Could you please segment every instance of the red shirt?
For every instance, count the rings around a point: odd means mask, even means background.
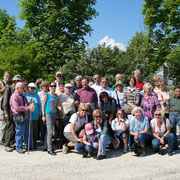
[[[142,80],[140,81],[136,81],[136,85],[135,85],[138,89],[139,87],[140,92],[143,88],[143,81]]]

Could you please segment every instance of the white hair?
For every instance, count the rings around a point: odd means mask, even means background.
[[[75,77],[75,80],[80,79],[82,79],[82,77],[83,76],[79,75]]]
[[[23,87],[23,83],[22,82],[18,82],[15,87],[15,89],[18,89]]]
[[[141,74],[140,70],[135,70],[134,73],[135,75],[136,73]]]

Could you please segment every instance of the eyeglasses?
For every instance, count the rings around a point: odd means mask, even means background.
[[[94,118],[101,118],[101,116],[94,116]]]
[[[157,116],[161,116],[161,114],[154,114]]]
[[[94,80],[98,80],[100,78],[94,78]]]
[[[56,85],[50,85],[50,87],[56,87]]]
[[[83,112],[87,112],[89,110],[82,109]]]

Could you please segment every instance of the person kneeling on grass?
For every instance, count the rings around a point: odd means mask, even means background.
[[[99,146],[98,151],[100,155],[100,148],[101,150],[100,144],[101,146],[100,142],[99,135],[94,131],[93,126],[91,123],[87,123],[85,126],[83,138],[83,143],[78,143],[76,146],[76,148],[78,152],[83,154],[83,158],[87,157],[89,157],[87,158],[92,157],[93,151],[93,144],[96,142],[98,142]]]
[[[124,145],[124,149],[123,152],[126,153],[128,152],[128,133],[129,121],[126,117],[125,111],[122,109],[118,109],[116,115],[117,113],[117,118],[115,118],[112,122],[111,126],[114,132],[114,146],[118,148],[120,146],[118,145],[120,141],[118,140],[123,140]]]

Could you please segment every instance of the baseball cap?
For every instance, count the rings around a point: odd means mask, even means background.
[[[85,126],[85,131],[87,135],[93,134],[94,130],[93,129],[93,125],[91,123],[87,123]]]
[[[62,75],[62,74],[59,70],[56,74],[56,77],[58,75]]]

